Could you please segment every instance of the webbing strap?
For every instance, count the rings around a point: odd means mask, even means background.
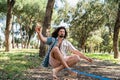
[[[103,77],[98,75],[90,74],[92,73],[82,72],[80,71],[72,68],[68,69],[69,68],[65,68],[65,70],[71,70],[73,72],[77,72],[77,74],[79,74],[87,76],[98,79],[103,80],[112,80],[112,79],[105,77]]]

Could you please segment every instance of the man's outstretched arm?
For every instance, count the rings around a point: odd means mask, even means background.
[[[40,40],[44,43],[46,43],[47,39],[47,37],[44,37],[42,34],[42,29],[40,25],[38,23],[36,27],[35,26],[35,31],[36,31]]]
[[[72,50],[72,53],[78,55],[79,57],[84,59],[90,62],[92,62],[94,61],[90,58],[89,58],[80,52],[81,51],[76,50]]]

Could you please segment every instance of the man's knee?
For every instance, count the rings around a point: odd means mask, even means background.
[[[52,49],[53,52],[55,52],[59,50],[60,49],[56,46],[55,45]]]
[[[80,61],[80,57],[77,55],[73,55],[75,61]]]

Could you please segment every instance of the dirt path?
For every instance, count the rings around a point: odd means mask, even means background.
[[[74,68],[75,69],[78,71],[85,72],[99,76],[110,78],[112,80],[120,80],[120,64],[115,64],[111,63],[108,61],[94,60],[94,62],[92,64],[87,62],[83,60],[77,64]],[[51,72],[52,74],[51,68],[47,69],[42,67],[38,67],[38,68],[31,69],[26,72],[27,79],[30,80],[52,80],[52,76],[51,78],[52,75]],[[62,70],[64,71],[61,71],[58,75],[60,79],[61,80],[101,80],[96,78],[85,76],[80,74],[79,73],[77,77],[72,77],[68,75],[66,71]]]

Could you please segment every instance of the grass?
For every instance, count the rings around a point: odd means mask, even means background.
[[[9,52],[4,52],[4,50],[0,50],[0,80],[30,80],[24,75],[26,75],[25,72],[29,69],[35,68],[39,66],[40,66],[42,60],[43,59],[38,56],[38,51],[40,50],[36,49],[15,49]],[[120,62],[120,60],[116,59],[113,58],[113,55],[107,54],[90,54],[86,53],[86,55],[92,58],[94,58],[104,60],[110,60],[112,62],[116,63]]]
[[[120,61],[120,59],[114,59],[114,56],[111,54],[110,54],[102,53],[104,54],[100,53],[86,53],[86,56],[96,59],[102,60],[105,61],[109,61],[113,63],[118,64]]]
[[[36,49],[26,50],[28,49],[24,49],[20,50],[12,50],[11,52],[7,52],[1,51],[0,54],[0,80],[9,80],[7,79],[11,80],[15,79],[13,80],[24,80],[22,76],[24,76],[24,72],[29,69],[32,68],[39,66],[40,66],[40,64],[42,60],[43,59],[39,57],[38,54],[38,50]]]

